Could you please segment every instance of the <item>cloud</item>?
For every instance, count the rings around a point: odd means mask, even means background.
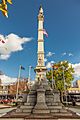
[[[64,56],[68,53],[65,52],[61,54],[63,55],[61,56]]]
[[[63,55],[61,56],[66,56],[64,55],[70,56],[74,56],[72,55],[74,54],[65,52],[61,54]]]
[[[49,52],[48,52],[46,56],[49,57],[53,56],[55,53]]]
[[[56,61],[51,61],[51,64],[54,64],[55,62]]]
[[[71,53],[67,54],[70,56],[73,56],[73,54]]]
[[[52,66],[52,64],[56,63],[53,61],[51,61],[46,64],[46,68],[51,68]]]
[[[33,39],[31,38],[24,37],[20,37],[17,35],[12,33],[6,36],[4,36],[0,34],[0,39],[2,39],[5,43],[0,42],[0,59],[7,60],[11,55],[11,53],[23,50],[23,46],[22,45],[26,43],[31,41]]]
[[[76,63],[78,64],[72,64],[72,67],[74,68],[75,74],[74,72],[74,77],[80,79],[80,63]]]
[[[5,60],[6,60],[11,56],[9,55],[0,55],[0,59]]]
[[[51,62],[49,62],[46,64],[46,68],[51,68]]]
[[[13,83],[17,81],[17,78],[12,78],[3,74],[4,75],[0,75],[1,83],[6,85],[7,84]]]
[[[47,62],[47,58],[44,58],[44,62]]]

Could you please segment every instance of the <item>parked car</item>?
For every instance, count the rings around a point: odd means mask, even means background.
[[[0,103],[4,104],[8,104],[12,102],[12,100],[10,99],[2,99],[1,98]]]

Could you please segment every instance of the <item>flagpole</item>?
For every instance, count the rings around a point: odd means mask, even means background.
[[[66,91],[65,80],[64,71],[65,67],[63,66],[62,65],[63,71],[63,78],[64,86],[64,90],[66,101],[66,106],[67,104],[67,96]]]
[[[17,82],[17,86],[16,97],[16,102],[18,99],[19,87],[19,83],[21,71],[21,64],[19,67],[19,70]]]
[[[28,82],[30,82],[31,70],[31,66],[29,66],[29,73]]]
[[[51,64],[52,71],[51,75],[52,73],[52,89],[53,89],[55,85],[53,77],[53,61]]]
[[[52,90],[53,88],[53,66],[52,68]]]

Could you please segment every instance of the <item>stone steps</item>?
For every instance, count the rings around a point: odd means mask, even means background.
[[[57,109],[62,109],[62,106],[58,106],[54,105],[56,106],[48,106],[48,109],[51,109],[49,110],[54,109],[52,110]]]
[[[44,113],[46,114],[34,114],[29,116],[31,117],[26,117],[26,119],[30,118],[28,119],[31,120],[29,119],[33,120],[31,119],[36,120],[50,120],[48,119],[52,120],[52,118],[53,116],[47,113],[48,114]]]
[[[28,118],[30,119],[26,118],[24,119],[27,120],[59,120],[57,119],[47,118],[45,117],[41,118],[43,117],[38,118],[34,117],[36,118]]]
[[[24,103],[25,106],[35,106],[35,103]]]
[[[60,109],[62,110],[58,109],[53,109],[49,111],[52,113],[60,113],[64,114],[67,113],[67,110]]]
[[[27,106],[25,105],[24,107],[24,105],[19,108],[24,109],[32,109],[34,107],[32,106]]]
[[[25,113],[31,113],[32,110],[30,109],[23,109],[22,112]]]
[[[46,109],[48,110],[43,110],[39,109],[39,110],[34,109],[33,112],[35,114],[42,113],[43,114],[50,113],[50,110]]]
[[[59,116],[64,117],[72,117],[72,113],[66,112],[67,113],[63,113],[57,112],[59,113],[52,113],[52,114],[55,118],[55,116],[59,117],[57,116],[61,117]],[[67,120],[67,119],[66,118],[66,120]],[[71,120],[71,119],[70,118],[70,120]]]

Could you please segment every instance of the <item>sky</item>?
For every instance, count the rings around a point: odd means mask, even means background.
[[[0,69],[4,74],[6,77],[11,78],[17,78],[18,76],[19,66],[21,65],[25,67],[25,68],[24,72],[22,69],[21,74],[21,76],[27,78],[29,73],[29,66],[31,66],[36,67],[37,61],[37,39],[38,33],[37,31],[38,27],[38,23],[37,18],[39,10],[40,5],[42,5],[44,12],[44,27],[46,30],[48,34],[48,39],[45,35],[44,37],[45,45],[45,65],[49,65],[51,61],[57,62],[63,60],[67,60],[72,64],[75,69],[75,77],[76,79],[80,79],[80,0],[12,0],[13,4],[12,5],[8,4],[9,17],[7,18],[2,15],[1,10],[0,13],[0,38],[4,40],[5,44],[0,43]],[[34,79],[35,74],[33,68],[31,71],[31,79]],[[6,82],[10,81],[9,80],[8,78]]]

